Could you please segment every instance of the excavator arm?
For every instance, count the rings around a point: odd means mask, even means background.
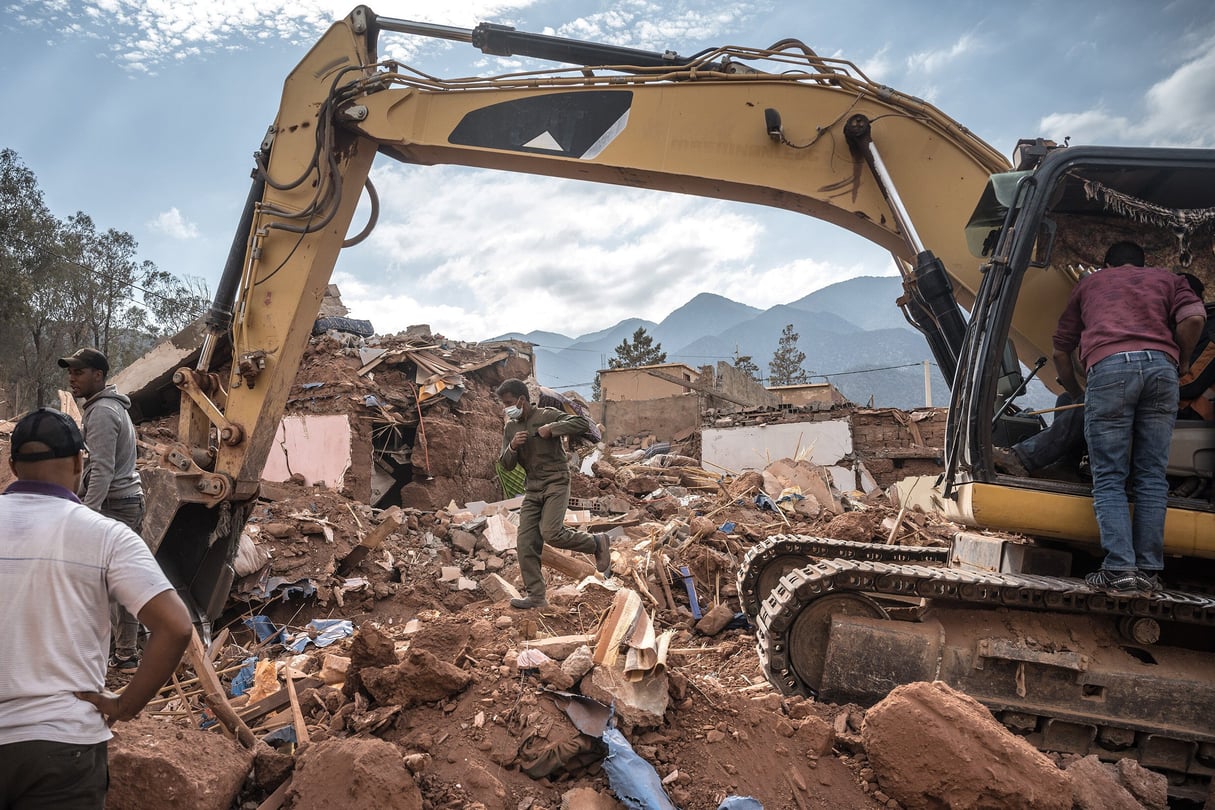
[[[322,297],[377,152],[408,163],[462,165],[662,190],[778,207],[833,223],[891,251],[914,293],[918,268],[938,259],[936,305],[919,306],[912,319],[938,336],[929,340],[948,374],[942,353],[956,352],[957,336],[939,324],[972,302],[979,283],[978,263],[967,248],[964,226],[990,175],[1008,169],[1008,163],[980,138],[927,103],[872,82],[847,61],[822,58],[792,39],[767,49],[718,48],[688,58],[525,34],[485,24],[472,31],[380,18],[361,6],[328,30],[286,79],[279,113],[258,153],[254,182],[208,320],[209,333],[197,364],[179,369],[173,379],[183,393],[178,442],[163,455],[161,483],[181,505],[148,533],[160,560],[205,621],[219,615],[232,580],[231,559]],[[376,57],[381,30],[464,39],[492,53],[516,53],[582,64],[570,69],[444,81]]]

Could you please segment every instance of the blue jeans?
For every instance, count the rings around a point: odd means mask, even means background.
[[[1084,425],[1093,480],[1093,500],[1102,546],[1106,552],[1102,567],[1108,570],[1140,570],[1152,572],[1163,569],[1163,535],[1168,493],[1166,468],[1179,399],[1178,376],[1174,362],[1160,351],[1134,351],[1117,353],[1096,363],[1088,372],[1085,396]],[[1129,478],[1135,509],[1130,511],[1127,492]]]
[[[1084,417],[1081,409],[1057,411],[1050,425],[1038,433],[1019,442],[1011,448],[1028,471],[1032,472],[1062,460],[1067,460],[1077,467],[1084,453]],[[1056,408],[1073,404],[1074,400],[1070,394],[1064,392],[1056,399]]]

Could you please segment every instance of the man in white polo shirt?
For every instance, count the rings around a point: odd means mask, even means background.
[[[85,445],[77,425],[61,412],[44,407],[20,419],[11,436],[10,465],[17,478],[0,497],[0,621],[0,805],[24,808],[103,808],[108,781],[107,744],[112,723],[134,717],[173,673],[192,634],[189,613],[140,537],[131,529],[84,506],[74,494],[84,466]],[[121,696],[105,692],[110,626],[108,606],[111,598],[124,605],[151,633],[143,661]]]

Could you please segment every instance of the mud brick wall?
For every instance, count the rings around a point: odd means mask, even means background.
[[[943,471],[942,465],[946,418],[946,409],[930,409],[913,412],[920,421],[912,421],[913,414],[887,409],[856,409],[852,415],[854,453],[870,472],[879,486],[886,487],[907,476],[924,475],[935,475]],[[915,432],[902,421],[911,422],[923,443],[916,443]]]

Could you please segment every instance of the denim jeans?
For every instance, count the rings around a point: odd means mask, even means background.
[[[1168,493],[1166,468],[1179,399],[1178,376],[1174,362],[1160,351],[1134,351],[1117,353],[1096,363],[1088,372],[1085,396],[1084,424],[1093,481],[1093,502],[1105,556],[1102,567],[1108,570],[1140,570],[1152,572],[1163,569],[1163,535]],[[1127,487],[1128,479],[1134,502],[1133,515],[1128,502]]]
[[[111,625],[114,653],[117,658],[128,659],[138,655],[138,635],[140,626],[136,617],[131,614],[118,602],[110,602]],[[100,510],[101,514],[122,522],[137,533],[141,531],[146,509],[144,496],[142,494],[123,498],[108,498],[104,501]]]
[[[1084,417],[1081,409],[1056,411],[1050,425],[1038,433],[1019,442],[1011,448],[1028,471],[1032,472],[1065,459],[1077,467],[1084,453]],[[1056,408],[1073,404],[1074,400],[1070,394],[1064,392],[1056,399]]]

